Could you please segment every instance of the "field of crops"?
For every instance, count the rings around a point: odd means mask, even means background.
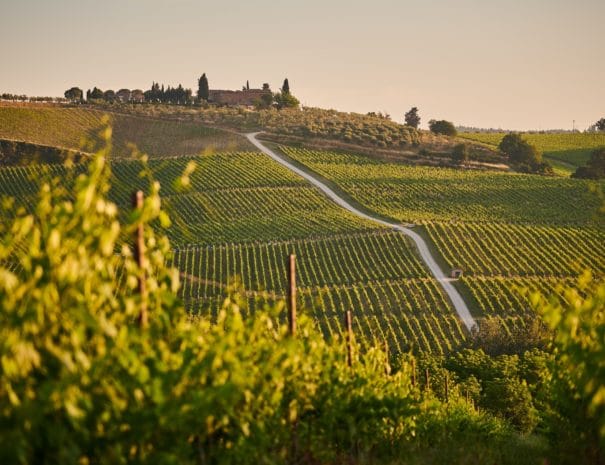
[[[285,294],[287,255],[297,254],[299,301],[328,336],[341,332],[343,311],[351,309],[355,316],[354,328],[363,341],[386,340],[392,351],[399,353],[412,348],[441,353],[457,349],[467,337],[440,286],[430,277],[406,237],[356,217],[335,205],[299,177],[262,154],[253,152],[208,152],[204,155],[162,158],[153,157],[145,164],[137,160],[113,159],[111,197],[118,205],[122,215],[128,214],[133,189],[148,189],[150,177],[160,181],[163,204],[173,223],[166,231],[174,248],[173,264],[181,271],[182,295],[190,311],[213,314],[219,306],[226,287],[235,276],[242,278],[252,310],[262,304],[262,298],[272,300]],[[498,318],[506,329],[523,324],[530,307],[516,289],[524,287],[554,291],[558,282],[567,282],[587,267],[597,274],[605,273],[605,233],[594,215],[599,203],[584,181],[507,173],[411,166],[383,162],[364,156],[281,147],[287,155],[330,180],[365,207],[387,217],[419,224],[417,230],[431,240],[445,269],[461,267],[466,276],[457,284],[477,318]],[[86,166],[39,165],[0,168],[0,195],[14,196],[29,205],[43,179],[57,175],[65,183]],[[196,165],[189,190],[180,189],[176,182],[191,161]],[[149,144],[160,148],[164,121],[151,129],[157,139],[140,134]],[[150,176],[139,176],[143,169]]]
[[[366,340],[387,341],[392,350],[401,352],[412,347],[443,353],[457,347],[465,338],[463,330],[436,282],[430,278],[403,235],[391,232],[375,232],[292,241],[181,248],[175,251],[173,264],[181,270],[184,284],[182,294],[189,307],[201,312],[212,312],[219,304],[217,297],[229,282],[231,277],[240,276],[249,292],[251,307],[255,306],[253,298],[267,293],[269,298],[283,297],[286,286],[286,259],[291,252],[297,255],[297,280],[300,304],[317,320],[326,335],[333,335],[341,332],[343,312],[347,309],[354,310],[356,331]]]
[[[586,164],[592,150],[596,148],[605,146],[605,133],[524,133],[523,138],[534,145],[550,159],[556,161],[560,161],[578,167]],[[494,146],[498,145],[506,133],[460,133],[459,137],[470,140],[480,142]]]
[[[577,276],[583,269],[589,269],[598,274],[605,273],[605,233],[603,229],[514,225],[474,223],[427,223],[425,227],[440,253],[451,268],[462,268],[466,274],[474,276],[501,276],[512,277],[537,276],[560,277]]]
[[[405,236],[356,217],[335,205],[293,173],[262,154],[250,152],[237,152],[165,159],[150,159],[146,169],[160,182],[164,206],[174,224],[166,231],[175,249],[172,263],[180,269],[183,286],[181,293],[191,311],[211,313],[219,306],[227,284],[236,276],[240,277],[249,294],[251,309],[258,305],[255,298],[268,292],[269,299],[284,295],[286,286],[286,259],[291,252],[297,255],[299,301],[318,322],[326,336],[340,332],[343,312],[350,308],[355,314],[354,326],[361,341],[386,340],[393,352],[401,352],[411,347],[441,353],[455,349],[464,341],[465,335],[454,312],[439,286],[429,275]],[[0,194],[12,195],[24,200],[34,196],[41,179],[58,175],[64,180],[82,170],[83,166],[71,170],[59,165],[0,168]],[[140,161],[121,160],[112,162],[113,175],[111,196],[125,215],[129,211],[130,195],[135,188],[147,189],[149,180],[137,174],[144,168]],[[191,188],[182,192],[174,183],[192,160],[197,167],[191,176]]]
[[[477,318],[498,318],[506,329],[523,324],[530,307],[520,290],[526,288],[556,294],[556,285],[574,280],[585,268],[597,275],[605,275],[605,229],[596,214],[600,204],[598,197],[589,191],[589,185],[583,181],[506,173],[482,172],[407,166],[377,161],[364,156],[282,147],[284,153],[335,183],[340,189],[367,208],[401,221],[419,223],[418,231],[423,231],[434,245],[446,269],[461,268],[466,276],[457,285],[467,298]]]
[[[344,191],[366,207],[382,215],[404,222],[420,223],[430,221],[510,222],[526,224],[587,225],[592,223],[600,202],[589,190],[589,183],[580,180],[488,171],[474,171],[444,168],[413,166],[379,161],[365,156],[282,147],[282,151],[291,158],[307,166],[317,173],[334,182]]]
[[[113,130],[113,156],[118,157],[127,157],[132,153],[131,142],[140,150],[152,156],[162,156],[191,155],[206,151],[233,151],[251,148],[244,139],[234,134],[205,127],[198,123],[190,122],[169,121],[110,113],[110,120]],[[101,126],[104,112],[82,108],[57,107],[53,106],[21,106],[2,103],[0,107],[0,139],[17,140],[46,145],[72,149],[81,149],[83,139],[96,140],[98,131]]]

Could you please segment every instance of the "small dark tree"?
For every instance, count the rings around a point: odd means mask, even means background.
[[[454,147],[452,154],[452,159],[455,163],[460,164],[467,162],[469,157],[467,145],[465,144],[459,144]]]
[[[246,86],[246,90],[250,90],[250,87],[249,82],[247,79]]]
[[[405,125],[412,127],[416,129],[417,129],[419,125],[421,120],[419,115],[418,113],[418,109],[417,107],[413,107],[406,113],[405,114]]]
[[[273,105],[274,101],[274,97],[272,93],[271,92],[267,92],[262,95],[255,103],[256,108],[261,109],[265,109],[269,108]]]
[[[268,83],[263,83],[262,90],[266,91],[270,90],[270,87]]]
[[[511,163],[517,165],[521,165],[525,168],[521,170],[531,172],[536,171],[537,167],[542,161],[542,156],[535,146],[530,144],[522,138],[520,134],[516,133],[510,133],[503,138],[498,147],[503,153],[507,155]]]
[[[90,94],[90,98],[93,99],[102,99],[104,95],[102,90],[96,87],[95,86]]]
[[[290,90],[289,83],[288,79],[286,78],[283,83],[281,91],[282,91],[282,94],[290,94]]]
[[[103,95],[103,97],[106,101],[111,102],[115,100],[115,91],[111,90],[106,90]]]
[[[198,83],[198,89],[197,96],[199,101],[208,101],[209,95],[209,87],[208,80],[204,72],[203,75],[199,78]]]
[[[458,134],[453,123],[445,120],[435,120],[433,119],[429,121],[429,128],[433,133],[438,134],[454,137]]]
[[[596,129],[599,131],[605,131],[605,118],[602,118],[596,122],[595,125]]]
[[[73,102],[78,101],[82,101],[83,99],[83,92],[80,88],[76,87],[72,87],[64,92],[64,94],[65,98]]]
[[[589,160],[587,166],[579,167],[572,176],[573,178],[592,179],[605,179],[605,146],[604,148],[600,148],[593,151]]]
[[[298,108],[300,103],[298,99],[290,93],[278,93],[273,96],[274,100],[277,105],[278,109],[287,108]]]
[[[510,133],[505,135],[498,146],[499,150],[510,157],[512,153],[513,154],[519,151],[519,148],[524,142],[520,134],[516,133]]]

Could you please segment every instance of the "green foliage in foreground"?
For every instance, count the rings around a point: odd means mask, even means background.
[[[474,410],[453,390],[447,407],[430,393],[422,394],[410,384],[409,364],[401,362],[391,374],[382,350],[355,351],[353,369],[347,366],[342,342],[324,340],[309,318],[300,317],[297,338],[290,337],[280,319],[281,303],[245,317],[238,294],[228,294],[215,324],[188,316],[177,298],[178,272],[164,266],[169,241],[145,227],[146,264],[139,269],[128,247],[119,245],[120,234],[131,234],[138,225],[169,221],[161,210],[156,183],[142,208],[120,225],[115,205],[107,200],[109,172],[105,151],[100,152],[69,192],[52,184],[43,185],[34,214],[18,213],[15,221],[0,233],[0,463],[72,464],[167,463],[290,463],[304,460],[310,463],[362,463],[376,459],[442,463],[473,458],[506,464],[536,458],[505,422]],[[146,302],[151,318],[146,328],[136,324],[141,302]],[[137,278],[147,274],[147,293],[136,294]]]

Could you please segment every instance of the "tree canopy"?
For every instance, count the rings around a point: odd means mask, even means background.
[[[72,87],[64,92],[64,94],[65,98],[71,101],[82,101],[83,99],[83,90],[78,87]]]
[[[288,78],[285,78],[281,90],[283,95],[284,94],[289,94],[290,92],[290,88]]]
[[[418,109],[417,107],[413,107],[406,113],[405,114],[405,125],[412,127],[416,129],[417,129],[420,123],[421,119],[418,113]]]
[[[453,123],[445,120],[435,120],[433,119],[429,121],[429,127],[430,131],[436,134],[440,134],[453,137],[457,135],[457,131]]]
[[[579,167],[572,176],[575,178],[592,179],[596,180],[601,179],[605,179],[605,147],[596,149],[592,152],[589,160],[586,166]]]
[[[498,147],[502,152],[508,156],[510,162],[514,164],[519,164],[536,165],[542,162],[542,154],[538,151],[536,147],[524,140],[520,134],[516,133],[510,133],[504,136]]]
[[[204,72],[200,78],[199,77],[198,84],[198,89],[197,94],[198,100],[203,101],[208,101],[209,95],[209,85],[208,80],[205,73]]]

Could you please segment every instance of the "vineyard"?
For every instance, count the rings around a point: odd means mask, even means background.
[[[524,133],[523,138],[534,145],[550,159],[563,162],[578,167],[586,164],[592,150],[596,148],[605,146],[605,133],[581,133]],[[460,133],[459,137],[469,140],[484,143],[493,146],[497,146],[500,142],[506,133]]]
[[[594,214],[600,206],[599,199],[589,191],[589,184],[584,181],[488,171],[476,171],[431,167],[413,166],[382,162],[365,156],[330,152],[313,151],[299,148],[280,147],[282,151],[288,156],[337,184],[344,191],[370,210],[402,222],[422,223],[428,221],[460,221],[532,224],[577,225],[588,225],[594,222]]]
[[[221,303],[217,297],[230,281],[230,277],[240,276],[250,298],[251,308],[256,307],[255,298],[263,296],[272,300],[283,298],[286,287],[286,273],[285,258],[292,253],[297,255],[299,303],[309,311],[327,336],[341,332],[343,311],[349,309],[354,310],[356,331],[370,342],[386,340],[393,351],[400,354],[411,347],[439,353],[448,352],[459,345],[465,337],[459,323],[437,283],[431,279],[411,248],[407,238],[398,233],[386,232],[374,232],[336,237],[258,244],[242,244],[223,246],[190,247],[176,250],[172,264],[181,271],[183,279],[182,294],[190,309],[211,314]]]
[[[524,324],[524,318],[530,315],[530,305],[523,293],[525,289],[556,295],[558,286],[576,278],[586,268],[598,277],[605,274],[605,231],[595,216],[600,204],[598,197],[589,191],[588,184],[574,180],[539,177],[507,173],[476,172],[434,168],[413,167],[376,161],[363,156],[280,147],[286,155],[332,181],[343,191],[367,208],[400,221],[418,223],[436,248],[446,269],[461,268],[465,277],[457,283],[460,291],[468,298],[477,318],[497,319],[507,331]]]
[[[460,346],[466,337],[452,308],[437,283],[430,277],[406,238],[385,228],[360,219],[335,205],[293,173],[260,153],[238,152],[169,159],[151,159],[147,162],[123,160],[112,162],[112,189],[109,197],[118,204],[124,218],[130,208],[130,197],[134,189],[149,190],[149,178],[138,174],[143,170],[160,182],[164,209],[169,213],[173,224],[165,231],[175,251],[171,263],[180,270],[183,285],[180,294],[191,312],[214,315],[220,306],[227,285],[237,276],[243,281],[252,308],[259,306],[258,299],[264,297],[273,300],[284,295],[286,286],[286,258],[291,253],[297,254],[299,302],[319,324],[325,335],[334,335],[341,331],[343,311],[350,309],[355,313],[354,326],[361,342],[387,341],[392,353],[402,353],[410,348],[439,353],[446,353]],[[84,164],[70,170],[60,164],[0,168],[0,194],[17,197],[22,202],[32,204],[42,178],[59,177],[65,182],[84,169]],[[175,183],[191,161],[197,166],[190,176],[191,188],[183,191]]]

